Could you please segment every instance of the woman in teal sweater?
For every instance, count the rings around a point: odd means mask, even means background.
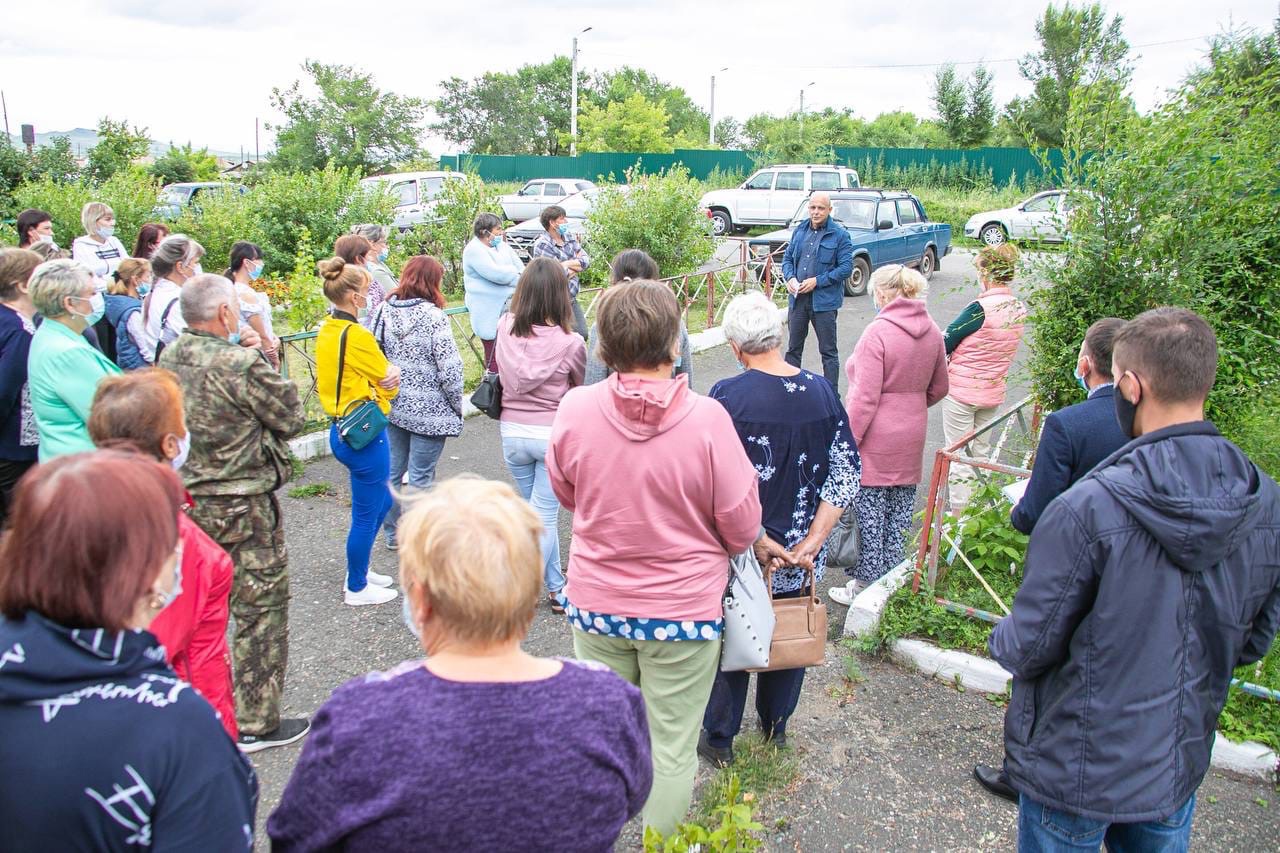
[[[121,373],[121,369],[88,343],[83,336],[84,331],[102,318],[105,308],[103,295],[95,290],[92,273],[80,263],[66,259],[49,261],[36,268],[29,282],[31,300],[43,318],[32,339],[28,360],[28,387],[39,438],[39,462],[46,462],[58,456],[96,449],[86,427],[97,383],[104,377]]]

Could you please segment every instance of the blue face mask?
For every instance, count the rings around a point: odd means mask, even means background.
[[[570,236],[570,231],[569,227],[567,223],[562,223],[556,227],[559,233],[562,238],[566,238]]]
[[[256,265],[249,269],[248,273],[250,280],[257,280],[261,276],[263,269],[263,265]]]
[[[82,317],[89,326],[92,326],[102,319],[105,314],[105,300],[102,293],[95,293],[90,297],[75,297],[82,301],[88,301],[91,310],[88,314],[78,315]]]
[[[151,291],[151,285],[148,283],[139,283],[136,288],[139,297],[144,297]]]
[[[389,256],[389,249],[385,248],[379,252],[378,257],[379,262],[385,261]]]
[[[1073,371],[1073,375],[1077,382],[1088,396],[1089,390],[1090,390],[1083,376],[1077,371]]]
[[[498,236],[493,236],[489,242],[489,246],[496,249],[501,243],[501,238]]]

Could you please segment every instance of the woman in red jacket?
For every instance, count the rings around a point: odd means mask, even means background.
[[[229,599],[235,568],[226,552],[182,512],[178,517],[182,554],[179,596],[152,621],[148,629],[161,642],[177,675],[191,684],[213,707],[234,742],[238,737],[227,635]],[[173,374],[163,369],[148,368],[104,379],[97,386],[88,423],[90,437],[98,447],[125,447],[149,454],[179,470],[185,461],[191,441],[185,425],[182,390]]]

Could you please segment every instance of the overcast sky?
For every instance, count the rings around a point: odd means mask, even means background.
[[[1034,24],[1044,5],[1020,0],[995,5],[923,0],[905,3],[841,2],[790,4],[749,0],[652,0],[633,3],[569,0],[480,4],[385,0],[360,4],[335,0],[227,0],[169,3],[147,0],[60,0],[56,3],[5,3],[0,30],[0,85],[6,96],[11,130],[30,122],[41,132],[94,126],[104,114],[146,127],[154,139],[231,151],[254,148],[254,118],[274,122],[268,94],[299,77],[304,59],[350,64],[372,73],[381,88],[427,98],[436,97],[441,79],[512,69],[568,53],[574,32],[591,27],[580,39],[580,63],[587,71],[635,65],[683,87],[706,109],[711,75],[717,73],[716,114],[742,120],[757,112],[781,113],[797,108],[799,90],[807,84],[806,107],[849,106],[866,118],[894,108],[932,116],[928,87],[934,63],[987,61],[994,73],[998,104],[1030,90],[1012,61],[1035,48]],[[1147,110],[1203,56],[1208,37],[1233,25],[1269,29],[1277,13],[1277,0],[1128,0],[1107,5],[1121,16],[1137,63],[1132,90],[1140,109]],[[448,150],[442,139],[425,137],[432,155]],[[265,129],[260,140],[265,154],[272,136]]]

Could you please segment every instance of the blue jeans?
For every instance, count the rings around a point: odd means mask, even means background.
[[[1067,853],[1071,851],[1098,851],[1104,842],[1109,853],[1185,853],[1188,847],[1196,798],[1194,793],[1184,805],[1164,820],[1135,823],[1112,823],[1058,811],[1029,798],[1024,793],[1019,799],[1018,853]]]
[[[813,291],[793,297],[788,313],[788,345],[784,360],[794,367],[800,367],[810,324],[816,331],[824,376],[838,395],[838,384],[841,368],[837,343],[837,327],[838,311],[814,312],[812,308]]]
[[[543,527],[541,546],[544,563],[544,581],[549,592],[558,593],[566,583],[561,567],[558,517],[560,506],[551,487],[545,461],[548,441],[524,438],[502,437],[504,459],[520,493],[529,502],[542,521]]]
[[[347,589],[356,593],[366,586],[370,557],[376,534],[393,502],[388,482],[390,465],[389,445],[385,431],[361,450],[354,450],[340,439],[336,424],[332,424],[330,432],[329,443],[335,458],[349,470],[352,502],[350,527],[346,543],[347,573]]]
[[[436,467],[446,440],[444,436],[421,435],[389,423],[386,430],[390,448],[390,470],[389,483],[393,493],[399,490],[406,471],[408,472],[408,487],[404,490],[406,494],[413,491],[427,489],[434,480]],[[395,500],[383,523],[384,532],[389,542],[394,542],[397,523],[401,513],[400,500]]]

